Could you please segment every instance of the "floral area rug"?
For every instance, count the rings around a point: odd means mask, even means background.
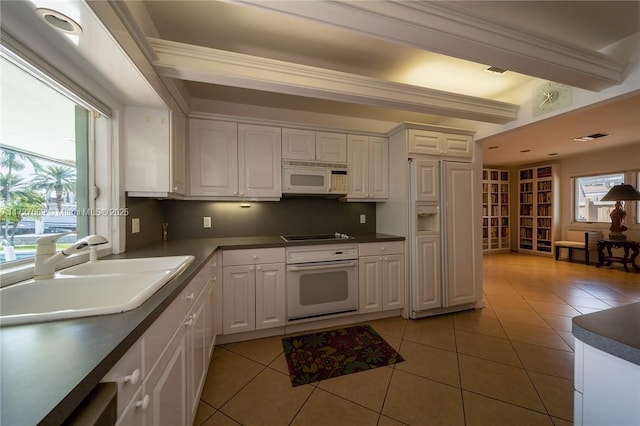
[[[405,361],[370,325],[364,325],[297,336],[286,337],[282,339],[283,346],[293,386],[295,386],[397,363]]]

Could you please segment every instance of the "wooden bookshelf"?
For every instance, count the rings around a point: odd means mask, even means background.
[[[556,165],[547,165],[519,170],[519,188],[518,244],[518,252],[552,255],[553,243],[559,220],[559,202],[558,197],[559,191]]]
[[[487,253],[489,252],[508,251],[510,247],[509,190],[509,171],[504,170],[484,169],[483,172],[482,191],[483,201],[483,224],[482,228],[483,236],[483,252]]]

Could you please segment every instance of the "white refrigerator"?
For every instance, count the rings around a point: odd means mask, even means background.
[[[480,274],[481,262],[476,261],[480,242],[477,233],[481,221],[476,215],[479,192],[478,184],[472,164],[468,163],[429,159],[411,159],[409,167],[410,173],[409,233],[410,295],[409,317],[415,318],[476,307],[482,300]]]

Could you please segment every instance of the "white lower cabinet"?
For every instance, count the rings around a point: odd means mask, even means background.
[[[145,426],[165,425],[169,426],[192,425],[215,341],[215,328],[212,321],[214,296],[216,292],[216,265],[214,257],[189,283],[181,293],[165,310],[101,381],[106,382],[116,382],[118,386],[118,425]]]
[[[576,338],[575,342],[574,425],[640,425],[640,365],[625,360],[596,348]]]
[[[144,395],[140,401],[141,407],[145,412],[144,426],[175,425],[191,424],[188,413],[187,393],[187,360],[188,362],[186,331],[185,326],[180,326],[176,331],[156,366],[142,386]]]
[[[404,278],[405,267],[404,262],[404,242],[388,242],[386,243],[367,243],[359,245],[359,313],[375,312],[403,308],[405,303]]]
[[[229,334],[281,326],[285,325],[285,248],[230,250],[223,252],[223,283],[222,287],[223,313],[223,334]]]

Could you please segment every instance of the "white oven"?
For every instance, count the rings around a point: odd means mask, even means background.
[[[310,246],[292,247],[287,249],[287,316],[289,321],[293,321],[308,318],[358,311],[358,258],[357,245],[316,245]]]

